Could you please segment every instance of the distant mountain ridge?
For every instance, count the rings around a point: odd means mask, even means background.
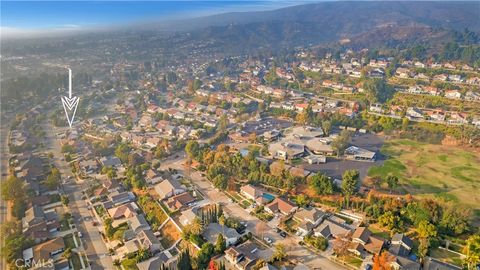
[[[377,45],[387,41],[400,42],[407,40],[423,39],[445,37],[447,31],[455,30],[460,31],[466,28],[472,31],[480,32],[480,2],[466,1],[424,1],[420,2],[406,1],[341,1],[337,2],[326,2],[296,6],[270,11],[229,13],[188,20],[177,24],[180,31],[186,24],[196,28],[189,31],[192,39],[207,40],[217,46],[221,46],[231,52],[246,52],[252,49],[268,47],[274,49],[284,47],[298,46],[318,43],[337,42],[342,39],[352,40],[356,45],[369,46],[368,37],[372,38],[371,42]]]

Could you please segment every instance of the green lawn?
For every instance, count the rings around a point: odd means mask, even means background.
[[[69,234],[67,235],[63,238],[64,240],[65,245],[67,248],[71,248],[72,249],[78,247],[75,244],[75,242],[73,238],[74,237],[73,234]]]
[[[75,252],[72,252],[72,257],[71,255],[70,262],[72,263],[73,267],[74,270],[78,270],[82,269],[82,266],[79,255]]]
[[[344,261],[348,264],[352,265],[358,268],[360,267],[363,261],[360,259],[354,256],[348,255],[346,257],[345,255]]]
[[[430,251],[430,256],[441,261],[442,261],[459,266],[462,266],[462,260],[460,256],[452,252],[442,249],[437,248]]]
[[[386,231],[383,231],[378,228],[375,226],[369,226],[368,228],[372,233],[372,234],[383,238],[388,240],[390,237],[390,233]]]
[[[121,263],[121,264],[125,270],[138,270],[138,268],[134,259],[124,259]]]
[[[480,209],[480,172],[480,152],[476,152],[464,149],[454,146],[446,146],[421,143],[410,140],[397,140],[387,141],[380,151],[388,157],[382,166],[374,166],[368,171],[368,176],[384,178],[389,174],[393,174],[399,176],[401,185],[397,190],[403,190],[418,197],[433,197],[447,201],[460,202],[470,206],[477,210]]]

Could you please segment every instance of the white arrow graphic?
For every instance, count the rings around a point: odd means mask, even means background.
[[[69,72],[69,96],[67,97],[65,96],[61,97],[62,102],[63,106],[70,128],[72,127],[72,125],[78,105],[79,101],[79,98],[75,96],[72,97],[72,72],[70,68],[68,68]]]

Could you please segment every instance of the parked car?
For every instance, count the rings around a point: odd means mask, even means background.
[[[263,240],[267,242],[267,243],[271,245],[272,243],[273,245],[273,240],[272,239],[268,237],[264,237]]]
[[[285,231],[281,231],[279,234],[281,237],[286,238],[287,235]]]

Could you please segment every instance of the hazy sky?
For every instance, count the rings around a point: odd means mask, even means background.
[[[232,11],[264,10],[277,8],[312,1],[195,1],[5,1],[1,0],[1,23],[2,29],[15,30],[51,30],[85,28],[93,28],[101,26],[107,26],[173,18],[180,18],[200,16]]]

